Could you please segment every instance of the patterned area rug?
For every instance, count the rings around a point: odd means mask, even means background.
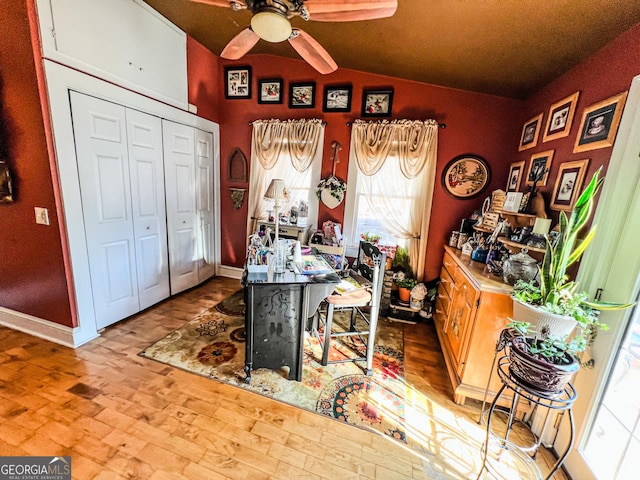
[[[279,400],[298,407],[322,414],[358,427],[375,430],[402,442],[406,441],[405,432],[404,367],[402,349],[402,328],[383,317],[379,320],[376,348],[373,365],[375,374],[369,377],[363,374],[363,362],[350,362],[334,364],[323,367],[320,363],[322,351],[318,340],[307,333],[305,339],[302,382],[288,381],[286,367],[280,370],[258,369],[253,371],[250,385],[245,384],[244,363],[245,356],[244,315],[245,307],[241,290],[140,353],[142,356]],[[359,340],[347,344],[347,337],[343,337],[337,347],[331,350],[329,360],[360,355],[355,353],[363,348]],[[346,315],[336,314],[333,322],[338,325],[345,325]]]

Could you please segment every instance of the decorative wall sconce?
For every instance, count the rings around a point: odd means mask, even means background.
[[[247,182],[247,161],[245,156],[239,148],[235,148],[232,152],[229,158],[229,165],[228,180],[234,182]]]
[[[14,201],[13,197],[12,186],[12,182],[9,169],[7,164],[4,160],[0,160],[0,203],[10,203]]]
[[[233,202],[233,208],[236,209],[240,209],[242,205],[244,200],[246,189],[236,188],[230,188],[231,192],[231,198]]]

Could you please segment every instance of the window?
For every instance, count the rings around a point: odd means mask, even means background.
[[[347,189],[347,199],[344,230],[347,240],[347,253],[353,256],[362,233],[383,227],[379,233],[385,242],[405,247],[409,256],[410,273],[420,281],[423,277],[435,174],[435,166],[437,154],[437,133],[438,125],[435,120],[398,120],[378,122],[365,122],[357,119],[353,124],[351,135],[349,169],[349,182],[356,187]]]
[[[265,200],[264,195],[272,179],[282,179],[289,198],[280,204],[279,216],[287,218],[293,206],[300,208],[300,202],[307,202],[307,225],[317,224],[318,200],[315,194],[315,187],[320,179],[324,134],[324,124],[316,119],[303,120],[258,120],[253,122],[251,163],[248,207],[247,236],[256,231],[256,220],[267,220],[269,211],[275,210],[273,201]]]
[[[345,218],[344,233],[347,243],[347,255],[353,256],[357,255],[358,245],[362,235],[366,233],[380,235],[380,244],[397,245],[407,248],[407,237],[396,236],[390,232],[385,225],[408,224],[412,215],[416,213],[416,208],[415,204],[425,183],[426,169],[414,179],[408,179],[401,174],[398,157],[390,157],[377,173],[372,176],[363,175],[358,169],[355,162],[350,161],[349,174],[350,184],[355,185],[355,191],[347,190],[347,201],[345,209]],[[382,206],[382,216],[372,208],[372,202],[376,202],[378,206]]]

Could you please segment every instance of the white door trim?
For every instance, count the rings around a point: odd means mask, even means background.
[[[605,182],[593,222],[598,230],[582,261],[577,279],[582,289],[594,296],[598,288],[604,288],[602,300],[621,303],[632,302],[637,298],[639,285],[637,281],[640,275],[640,257],[637,252],[637,240],[640,230],[637,219],[640,214],[640,163],[638,159],[640,151],[640,76],[636,76],[632,82],[608,168]],[[565,467],[573,478],[588,479],[594,478],[581,453],[584,447],[614,361],[632,311],[632,309],[621,311],[603,312],[600,319],[610,327],[609,331],[599,333],[590,353],[595,363],[593,369],[581,369],[574,382],[579,395],[573,407],[576,424],[576,433],[574,447],[565,461]],[[563,451],[568,443],[569,433],[567,422],[562,422],[555,445],[556,451]]]

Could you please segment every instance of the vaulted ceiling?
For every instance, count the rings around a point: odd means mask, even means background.
[[[348,22],[316,22],[293,18],[292,24],[310,34],[326,49],[340,67],[472,91],[523,99],[552,81],[640,21],[640,0],[455,0],[399,0],[396,14],[389,18],[370,21]],[[250,24],[251,13],[197,3],[190,0],[144,0],[150,5],[218,56],[228,41]],[[261,40],[249,53],[264,53],[293,58],[300,58],[287,41],[276,45]]]

